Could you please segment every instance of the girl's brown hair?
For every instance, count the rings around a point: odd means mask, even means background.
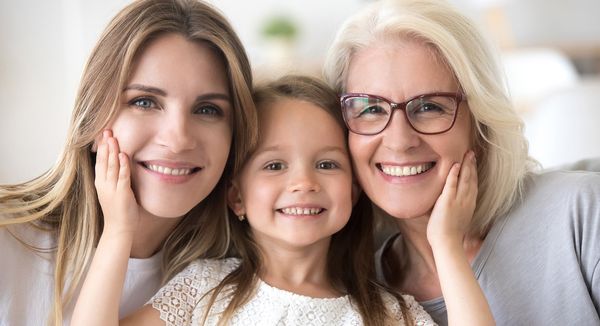
[[[165,33],[176,33],[194,42],[200,42],[211,47],[225,63],[233,109],[233,141],[228,162],[223,176],[213,191],[200,203],[187,214],[162,245],[163,257],[162,266],[163,284],[190,262],[200,257],[223,257],[229,248],[230,231],[226,218],[226,180],[239,169],[241,160],[256,142],[256,114],[251,92],[252,79],[250,65],[240,41],[227,21],[215,8],[196,0],[139,0],[132,3],[115,16],[105,30],[90,56],[84,70],[65,146],[56,165],[40,177],[25,183],[0,187],[0,202],[7,217],[0,220],[0,227],[17,224],[27,223],[57,235],[56,248],[39,248],[28,246],[34,250],[53,250],[56,254],[54,307],[51,318],[51,324],[62,324],[62,310],[72,299],[75,291],[82,281],[84,271],[91,261],[93,249],[97,244],[102,228],[102,215],[94,186],[94,160],[91,151],[93,141],[117,114],[120,107],[122,91],[128,79],[137,54],[153,39]]]
[[[375,281],[372,205],[365,194],[361,194],[353,209],[349,222],[338,232],[332,236],[328,254],[327,271],[329,278],[337,290],[350,296],[359,310],[365,325],[382,325],[391,323],[392,318],[386,308],[382,295],[386,289]],[[250,300],[258,283],[258,273],[262,267],[259,247],[253,239],[249,224],[238,220],[233,212],[229,210],[229,220],[232,236],[233,248],[241,261],[240,265],[232,272],[214,289],[205,313],[205,321],[220,292],[233,286],[232,299],[222,315],[219,324],[226,325],[232,318],[236,310]],[[308,102],[321,108],[331,115],[342,129],[347,132],[340,110],[338,96],[325,84],[319,80],[311,77],[290,75],[256,88],[253,96],[258,109],[274,103],[282,99],[290,99]],[[399,301],[404,320],[408,322],[408,311],[402,297],[391,292]]]

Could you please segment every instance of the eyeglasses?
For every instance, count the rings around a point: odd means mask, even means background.
[[[365,94],[351,93],[341,96],[340,101],[345,122],[351,132],[362,135],[374,135],[383,131],[390,123],[394,109],[403,110],[410,126],[417,132],[430,135],[443,133],[451,129],[455,122],[460,102],[464,99],[464,95],[460,93],[437,92],[419,95],[401,103],[396,103],[380,96]]]

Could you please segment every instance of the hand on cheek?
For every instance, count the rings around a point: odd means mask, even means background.
[[[126,154],[121,152],[117,140],[112,135],[111,131],[105,130],[98,146],[97,153],[95,171],[95,186],[104,217],[104,226],[103,235],[113,234],[118,235],[124,234],[133,235],[138,226],[139,220],[139,209],[135,197],[131,188],[130,173],[130,165],[129,160]]]
[[[431,246],[445,245],[449,243],[462,244],[466,232],[473,216],[476,204],[477,192],[477,171],[475,155],[472,151],[468,151],[464,156],[462,164],[456,163],[452,166],[447,177],[445,185],[440,196],[437,200],[431,214],[427,229],[427,237]]]

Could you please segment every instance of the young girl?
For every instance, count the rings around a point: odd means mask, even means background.
[[[411,296],[400,296],[387,291],[375,282],[372,246],[372,219],[369,213],[370,204],[353,185],[352,168],[346,143],[346,133],[335,94],[319,81],[306,77],[289,76],[274,82],[258,90],[255,97],[259,111],[259,142],[228,190],[229,205],[235,216],[229,218],[236,257],[219,260],[199,260],[194,262],[161,289],[148,305],[125,320],[125,324],[166,325],[347,325],[432,324],[431,320]],[[469,154],[462,167],[456,164],[452,169],[431,221],[431,240],[441,245],[462,237],[465,230],[458,227],[471,217],[477,190],[473,156]],[[493,324],[489,310],[471,311],[470,307],[474,302],[485,301],[462,253],[440,249],[438,268],[454,276],[448,297],[458,303],[459,311],[475,325]],[[104,144],[99,154],[113,163],[99,165],[99,175],[111,175],[108,188],[101,190],[101,196],[114,196],[113,203],[125,200],[119,189],[127,184],[127,167],[125,159],[117,163],[117,147],[107,138],[109,150]],[[85,294],[100,300],[117,286],[104,282],[107,274],[101,275],[92,270],[86,282],[96,282],[104,287]],[[77,307],[87,319],[95,319],[102,304],[95,302]],[[114,224],[124,227],[129,219],[127,210],[114,211]],[[113,252],[99,250],[95,254],[117,263]],[[89,325],[89,320],[79,319],[80,324]]]
[[[134,2],[119,13],[108,26],[91,55],[84,71],[66,146],[56,166],[38,178],[22,184],[0,187],[0,259],[4,265],[0,279],[0,325],[45,325],[50,315],[52,325],[70,320],[74,302],[96,246],[100,252],[114,234],[128,233],[131,246],[123,255],[122,276],[117,282],[123,286],[121,305],[116,305],[114,313],[128,314],[142,306],[170,278],[198,257],[219,257],[227,251],[226,190],[225,178],[232,174],[256,137],[254,107],[249,86],[252,82],[249,63],[239,40],[225,19],[213,8],[195,0],[143,0]],[[105,142],[101,132],[106,129],[112,129],[103,136],[118,138],[131,182],[133,205],[128,207],[132,224],[126,230],[113,228],[107,219],[120,207],[108,205],[109,198],[101,197],[105,215],[101,213],[93,179],[102,194],[103,180],[94,170],[96,145]],[[105,146],[100,146],[99,161],[106,160]]]

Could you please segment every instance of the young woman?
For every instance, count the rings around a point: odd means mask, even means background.
[[[136,220],[131,225],[131,250],[125,253],[122,284],[124,283],[121,305],[116,307],[123,316],[140,307],[169,279],[198,257],[221,257],[228,249],[229,232],[226,217],[226,179],[232,175],[256,138],[256,119],[250,88],[252,82],[249,63],[239,40],[225,19],[212,7],[195,0],[140,0],[126,7],[109,24],[92,53],[84,71],[65,148],[56,165],[45,174],[29,182],[1,187],[0,258],[5,265],[0,280],[0,324],[43,325],[49,320],[54,325],[70,319],[74,302],[96,247],[102,245],[98,240],[123,231],[109,228],[103,217],[94,183],[100,188],[102,181],[94,171],[97,145],[103,142],[103,130],[110,129],[127,158],[135,205],[130,209]]]
[[[379,278],[394,289],[414,295],[439,324],[451,324],[460,320],[443,288],[449,277],[441,268],[428,240],[428,226],[432,221],[432,210],[445,183],[445,177],[452,165],[471,149],[476,153],[479,191],[474,217],[466,226],[469,230],[462,245],[499,325],[600,324],[600,175],[591,173],[556,172],[533,175],[522,123],[511,106],[495,58],[485,41],[470,21],[445,2],[429,0],[378,1],[349,19],[340,30],[328,56],[325,72],[329,82],[342,96],[341,106],[349,129],[349,146],[358,180],[367,195],[395,223],[387,231],[393,234],[378,251]]]
[[[430,319],[412,297],[390,294],[375,281],[372,246],[373,240],[369,203],[363,195],[352,211],[352,206],[359,196],[358,189],[352,185],[352,171],[342,119],[337,106],[337,96],[321,82],[307,77],[288,76],[259,89],[256,96],[259,115],[259,142],[229,190],[229,204],[233,212],[230,221],[236,257],[219,260],[203,259],[194,262],[166,285],[147,306],[124,320],[124,324],[157,325],[257,325],[360,325],[433,324]],[[471,152],[462,167],[457,163],[449,173],[444,191],[438,202],[429,234],[440,268],[452,277],[444,290],[463,318],[461,325],[482,325],[494,323],[460,246],[455,246],[464,236],[466,222],[471,218],[477,191],[474,159]],[[131,245],[131,232],[125,231],[100,241],[111,245],[98,249],[74,314],[73,324],[89,325],[95,323],[106,325],[117,324],[116,308],[121,286],[111,281],[124,265],[125,253]],[[103,208],[107,206],[106,219],[112,229],[128,230],[135,217],[128,182],[128,166],[124,154],[119,160],[117,143],[107,134],[98,155],[98,174],[104,181],[98,188]],[[98,315],[111,317],[99,321]],[[108,268],[102,269],[98,261]]]

